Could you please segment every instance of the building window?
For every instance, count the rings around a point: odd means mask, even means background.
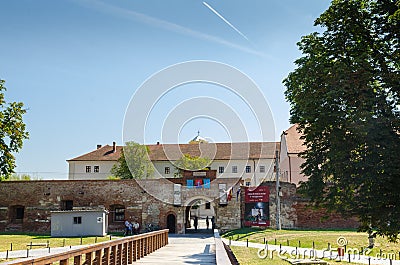
[[[224,173],[224,168],[225,167],[221,166],[219,168],[219,173]]]
[[[90,173],[91,171],[91,166],[86,166],[86,173]]]
[[[237,173],[238,171],[237,166],[232,166],[232,173]]]
[[[247,173],[251,173],[251,166],[246,166],[245,171]]]
[[[260,173],[265,173],[265,166],[260,166]]]
[[[125,219],[125,207],[122,205],[113,205],[112,207],[111,205],[112,217],[114,222],[123,222]]]
[[[166,174],[170,174],[170,167],[165,167],[164,172]]]
[[[94,166],[94,171],[95,173],[99,173],[99,166]]]
[[[65,200],[61,201],[61,210],[73,210],[73,201],[71,200]]]
[[[250,181],[246,181],[245,185],[248,186],[252,185],[251,184],[251,182]]]
[[[73,217],[73,224],[81,224],[82,222],[82,217],[80,216],[76,217]]]
[[[205,205],[205,209],[211,209],[211,205],[210,202],[206,202]]]

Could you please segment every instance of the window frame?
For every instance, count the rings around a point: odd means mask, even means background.
[[[164,167],[164,174],[170,174],[170,168],[171,167],[168,166]]]
[[[95,165],[93,169],[94,174],[95,173],[99,173],[99,167],[100,169],[99,165]]]
[[[265,166],[264,165],[260,165],[260,167],[259,165],[260,173],[265,173]]]
[[[245,169],[245,173],[251,173],[251,165],[246,165]]]
[[[88,165],[86,167],[86,173],[91,173],[91,167],[92,166]]]
[[[73,224],[76,225],[82,224],[82,216],[74,216],[73,219]]]
[[[232,173],[238,173],[238,167],[235,165],[233,165],[232,168]]]
[[[218,170],[219,174],[220,174],[224,173],[225,169],[225,167],[223,166],[219,166]]]

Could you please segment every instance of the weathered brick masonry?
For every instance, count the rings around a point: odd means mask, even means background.
[[[115,221],[114,209],[120,207],[125,208],[125,218],[138,221],[143,226],[150,223],[159,225],[161,229],[167,227],[167,217],[170,213],[176,217],[176,231],[184,234],[185,210],[194,200],[201,198],[211,200],[214,207],[217,227],[224,230],[240,228],[244,213],[244,189],[238,202],[235,194],[231,201],[226,205],[219,205],[218,194],[218,183],[227,183],[229,188],[236,180],[222,179],[217,179],[213,181],[211,189],[182,189],[182,204],[179,208],[173,205],[173,185],[163,178],[162,180],[149,180],[144,187],[152,194],[157,194],[157,198],[150,195],[134,180],[70,180],[48,181],[10,181],[0,182],[0,231],[22,231],[50,233],[51,211],[64,210],[68,203],[72,203],[73,210],[86,209],[106,209],[110,211],[108,225],[109,231],[123,231],[123,221]],[[297,198],[295,185],[287,183],[281,183],[281,212],[282,228],[345,228],[356,227],[357,223],[354,219],[346,220],[337,215],[330,215],[329,219],[324,219],[325,212],[305,207],[308,202]],[[275,182],[267,182],[262,184],[270,187],[270,201],[269,206],[271,226],[275,228],[276,199]],[[17,208],[23,210],[23,218],[19,220]],[[238,188],[236,183],[234,190]]]

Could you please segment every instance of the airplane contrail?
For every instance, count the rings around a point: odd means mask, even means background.
[[[207,3],[205,2],[203,2],[204,5],[220,18],[233,29],[238,33],[244,38],[248,41],[250,40],[240,31],[226,19],[218,12]]]

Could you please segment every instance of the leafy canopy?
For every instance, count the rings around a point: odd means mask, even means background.
[[[285,95],[291,106],[290,114],[292,123],[298,123],[307,149],[301,155],[305,160],[301,170],[310,179],[301,185],[301,189],[316,205],[348,215],[360,217],[360,230],[387,236],[396,241],[400,228],[400,118],[399,114],[400,82],[400,42],[400,1],[390,0],[333,0],[329,8],[315,21],[315,26],[322,26],[323,32],[304,36],[298,44],[303,56],[295,61],[297,68],[283,81],[286,88]]]
[[[146,145],[142,145],[135,142],[127,142],[123,149],[123,152],[121,152],[121,155],[116,164],[112,167],[111,172],[115,177],[122,179],[140,179],[153,178],[154,174],[154,169],[148,155],[149,150]]]
[[[4,85],[5,81],[0,79],[0,181],[10,178],[16,167],[14,153],[18,152],[23,147],[23,140],[30,138],[26,130],[26,126],[22,119],[27,110],[22,107],[24,106],[22,102],[15,102],[7,103],[5,99],[4,92],[6,89]]]
[[[210,159],[206,157],[201,157],[193,156],[189,154],[184,154],[182,157],[174,162],[175,166],[178,170],[179,171],[178,175],[180,175],[183,170],[191,171],[204,170],[208,166],[211,164],[211,159]]]

